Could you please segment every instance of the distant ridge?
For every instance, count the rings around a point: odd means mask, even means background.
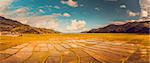
[[[7,32],[5,31],[9,32],[13,32],[22,33],[37,34],[41,34],[54,33],[60,33],[51,29],[39,28],[28,26],[30,25],[23,24],[17,21],[5,18],[5,17],[0,16],[0,32]]]
[[[119,25],[113,24],[111,24],[107,26],[100,28],[94,29],[90,29],[92,30],[81,32],[84,33],[149,33],[150,29],[150,21],[148,20],[144,21],[140,21],[128,22],[124,24]]]

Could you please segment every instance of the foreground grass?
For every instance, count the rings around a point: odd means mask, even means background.
[[[60,40],[60,42],[68,40],[95,40],[101,42],[107,42],[105,41],[114,42],[122,42],[134,44],[140,44],[145,46],[149,46],[150,41],[149,38],[150,40],[150,35],[140,34],[122,34],[106,33],[101,33],[99,34],[25,34],[22,36],[15,37],[11,36],[0,36],[0,50],[3,50],[11,47],[14,46],[24,43],[28,42],[43,41],[48,41],[52,42],[54,41],[59,42]]]

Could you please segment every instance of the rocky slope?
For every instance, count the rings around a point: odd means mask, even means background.
[[[32,27],[28,25],[20,23],[20,22],[14,20],[8,19],[4,17],[1,17],[0,15],[0,32],[9,31],[7,32],[12,32],[25,33],[39,34],[53,33],[60,33],[58,32],[50,29],[40,28]]]
[[[150,29],[150,21],[143,21],[137,22],[139,21],[135,22],[137,21],[133,22],[128,22],[124,24],[120,25],[111,24],[102,28],[92,29],[92,30],[81,32],[84,33],[149,33]]]

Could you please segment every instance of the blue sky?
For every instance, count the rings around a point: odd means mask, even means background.
[[[95,28],[98,26],[103,26],[116,21],[123,21],[135,19],[139,19],[139,16],[136,14],[140,12],[140,9],[139,0],[13,0],[10,2],[6,2],[4,3],[9,3],[7,6],[9,10],[7,13],[9,12],[13,13],[12,12],[16,11],[13,17],[14,17],[19,20],[19,16],[20,18],[20,20],[28,21],[24,23],[31,25],[31,26],[35,26],[41,25],[39,26],[42,27],[42,25],[46,28],[51,28],[51,26],[56,26],[57,30],[64,32],[79,32],[85,30],[92,29],[90,28]],[[47,24],[47,21],[46,23],[46,27],[45,24],[40,25],[41,24],[41,22],[45,22],[44,19],[49,19],[50,22],[51,20],[53,21],[48,23],[54,23],[54,25],[52,24]],[[32,22],[28,22],[32,19],[33,18],[37,21]],[[45,18],[44,17],[45,16],[50,16],[50,18]],[[37,15],[38,17],[42,17],[44,18],[41,18],[36,19]],[[27,17],[32,17],[31,19],[27,19]],[[1,3],[2,1],[2,0],[0,1]],[[2,15],[5,13],[1,14]],[[9,1],[11,0],[7,0]],[[4,6],[6,6],[5,4]],[[57,22],[57,26],[56,24]],[[12,15],[11,16],[12,18]],[[53,27],[54,28],[56,27]]]

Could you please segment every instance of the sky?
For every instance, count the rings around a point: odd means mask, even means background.
[[[146,6],[149,8],[148,6],[150,3],[148,3],[146,2],[150,2],[149,0],[0,0],[0,16],[2,16],[19,21],[22,23],[30,25],[36,27],[51,29],[53,29],[61,32],[70,33],[74,33],[89,30],[93,28],[100,27],[110,24],[110,23],[123,22],[127,20],[133,20],[140,19],[142,14],[143,17],[147,17],[148,15],[149,10],[148,8],[148,12],[147,9],[145,11],[145,6]],[[139,2],[141,1],[147,1],[143,3]],[[144,10],[140,10],[143,8],[144,8]],[[146,5],[145,4],[145,3],[148,4]],[[142,7],[141,5],[142,3]]]

